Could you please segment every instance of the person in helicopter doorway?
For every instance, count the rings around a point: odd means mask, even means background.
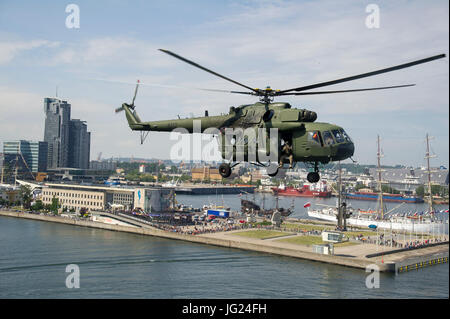
[[[291,144],[289,140],[286,140],[281,150],[282,153],[280,157],[279,167],[280,169],[283,165],[285,159],[288,158],[289,158],[289,162],[290,164],[289,168],[292,169],[293,167],[293,155],[292,148]]]

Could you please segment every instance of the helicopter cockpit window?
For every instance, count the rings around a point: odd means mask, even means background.
[[[347,142],[352,142],[352,141],[351,139],[343,129],[340,130],[344,138]]]
[[[337,143],[341,143],[346,142],[345,135],[344,137],[343,130],[332,130],[332,132],[335,138]]]
[[[317,143],[319,145],[321,145],[320,141],[319,132],[317,131],[310,131],[312,132],[308,132],[308,142]]]
[[[326,146],[333,145],[335,143],[333,139],[332,134],[328,131],[323,131],[322,134],[323,139],[325,147]]]

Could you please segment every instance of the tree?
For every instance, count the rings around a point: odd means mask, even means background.
[[[26,185],[22,185],[20,186],[19,195],[24,209],[29,209],[31,205],[32,197],[32,192],[30,186]]]
[[[36,200],[35,204],[31,206],[31,209],[34,211],[39,211],[43,209],[44,207],[43,202],[40,200]]]
[[[421,186],[418,186],[415,190],[416,195],[422,197],[424,196],[425,192],[424,185],[419,185]]]
[[[58,209],[60,208],[59,199],[54,196],[52,199],[52,203],[50,205],[50,210],[53,214],[57,215],[58,213]]]

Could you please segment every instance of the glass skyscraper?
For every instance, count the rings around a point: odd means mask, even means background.
[[[48,143],[40,141],[39,142],[24,140],[17,141],[3,141],[3,164],[6,169],[8,169],[11,173],[17,169],[18,176],[25,177],[32,177],[30,172],[34,173],[41,172],[45,172],[47,169],[48,147]]]
[[[44,101],[45,123],[44,141],[48,143],[48,168],[68,167],[69,133],[69,126],[71,109],[71,105],[67,103],[68,102],[57,98],[45,98]]]
[[[70,120],[69,131],[69,167],[76,168],[89,169],[90,147],[90,132],[87,132],[87,126],[84,121],[78,119]]]
[[[44,141],[48,142],[48,168],[82,168],[89,169],[90,147],[90,132],[87,132],[87,126],[84,121],[77,119],[71,120],[71,105],[66,101],[56,98],[44,98],[45,125]]]

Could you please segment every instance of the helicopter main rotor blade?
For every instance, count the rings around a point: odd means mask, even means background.
[[[415,84],[409,84],[407,85],[400,85],[396,86],[380,87],[373,88],[355,89],[344,90],[326,91],[307,92],[293,93],[286,93],[278,94],[282,96],[291,95],[310,95],[327,94],[338,93],[357,92],[364,91],[381,90],[386,89],[399,88],[415,86]]]
[[[255,89],[243,84],[231,79],[213,71],[206,68],[196,63],[178,55],[170,51],[162,49],[158,49],[161,51],[176,58],[196,67],[201,69],[207,72],[238,85],[256,93],[259,91]]]
[[[398,70],[410,67],[416,65],[429,62],[435,60],[446,57],[445,53],[438,55],[419,60],[414,61],[407,63],[395,66],[374,71],[357,75],[330,81],[319,83],[301,87],[286,90],[278,91],[276,95],[280,95],[289,92],[294,91],[298,92],[326,86],[332,85],[344,82],[351,81],[380,74]]]
[[[232,90],[215,89],[203,88],[184,86],[170,85],[160,84],[150,83],[146,83],[139,81],[139,86],[145,86],[163,88],[176,89],[193,90],[197,90],[215,92],[232,93],[237,94],[241,94],[254,95],[254,93],[252,92],[230,91]],[[94,80],[107,82],[123,84],[135,84],[134,82],[122,81],[111,80],[103,79],[94,79]]]
[[[238,94],[257,95],[253,92],[250,92],[234,91],[218,89],[213,89],[197,88],[193,88],[195,89],[204,91],[217,92],[229,93]]]

